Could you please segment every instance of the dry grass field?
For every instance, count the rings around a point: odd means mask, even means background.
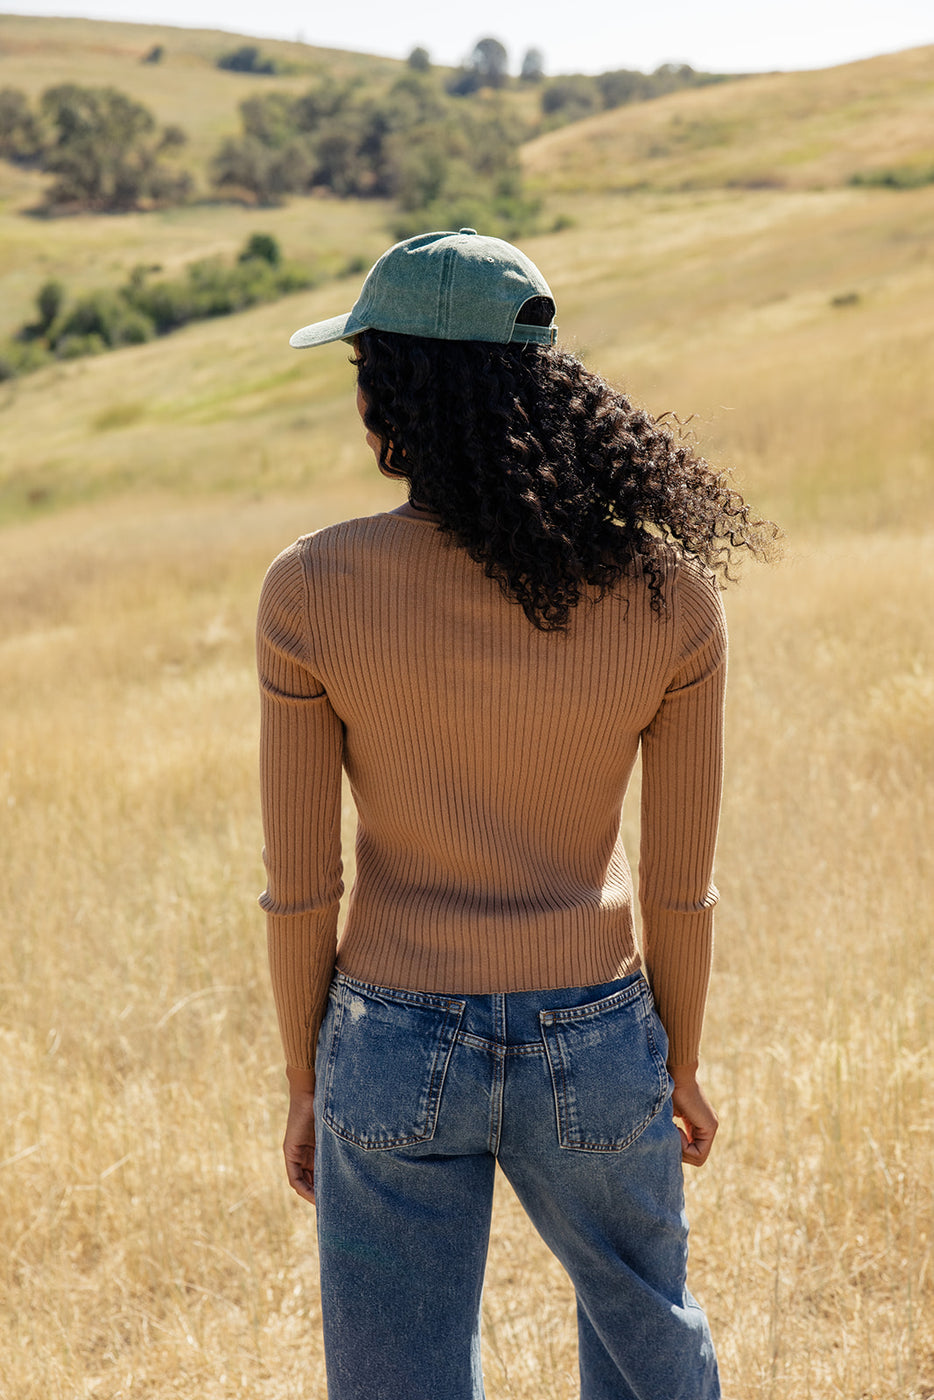
[[[341,346],[299,357],[284,344],[295,324],[345,309],[352,284],[335,282],[281,304],[0,386],[0,838],[5,855],[0,876],[0,1395],[5,1400],[325,1400],[312,1212],[287,1191],[279,1156],[285,1090],[264,961],[252,633],[257,592],[267,561],[302,530],[396,503],[362,443]],[[732,644],[716,966],[705,1043],[705,1077],[723,1122],[711,1163],[687,1182],[694,1290],[708,1309],[720,1350],[725,1400],[932,1400],[934,1389],[934,1019],[931,781],[934,763],[934,192],[720,189],[611,198],[587,188],[555,202],[576,224],[528,243],[557,290],[563,339],[655,409],[692,413],[700,441],[789,532],[784,563],[748,571],[727,599]],[[484,1309],[488,1400],[572,1400],[576,1393],[573,1297],[506,1188],[499,1193]],[[333,247],[380,244],[379,211],[313,201],[277,213]],[[170,240],[161,215],[115,225],[105,256],[136,261],[133,244]],[[205,210],[186,225],[194,255],[224,232]],[[75,261],[92,275],[93,221],[75,220]],[[20,275],[41,279],[44,227]],[[17,225],[10,205],[0,212],[0,248]],[[58,226],[52,256],[68,263],[68,231]]]

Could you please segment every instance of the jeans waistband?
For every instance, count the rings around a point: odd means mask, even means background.
[[[351,987],[357,987],[414,1005],[436,1005],[444,999],[464,1005],[458,1031],[506,1046],[541,1044],[540,1011],[562,1011],[589,1005],[617,995],[632,987],[640,986],[648,996],[648,988],[641,971],[605,983],[581,987],[531,990],[496,993],[461,994],[456,992],[426,993],[410,990],[377,986],[337,971],[334,982]]]

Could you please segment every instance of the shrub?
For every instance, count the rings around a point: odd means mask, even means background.
[[[36,340],[10,340],[0,348],[0,382],[9,380],[38,369],[51,361],[51,356],[46,346]]]
[[[221,56],[216,61],[216,66],[224,70],[254,74],[273,75],[278,71],[278,66],[274,60],[262,57],[257,45],[244,45]]]
[[[899,166],[886,167],[852,174],[849,183],[854,186],[880,187],[895,189],[908,189],[917,188],[934,183],[934,164],[906,164]]]
[[[141,309],[130,304],[125,296],[116,292],[103,291],[93,293],[81,299],[62,317],[49,335],[49,342],[57,355],[81,353],[73,349],[63,353],[62,345],[87,343],[89,337],[96,337],[105,348],[116,348],[122,345],[142,343],[152,338],[155,332],[153,321]]]
[[[485,233],[511,240],[534,231],[541,211],[541,202],[524,196],[519,189],[506,186],[487,195],[468,193],[443,197],[422,209],[402,214],[394,220],[390,228],[397,241],[423,232],[426,226],[438,229],[472,227]]]
[[[99,334],[93,333],[85,335],[70,335],[63,338],[56,346],[56,358],[66,360],[104,353],[108,348],[107,344]]]
[[[40,335],[46,334],[60,313],[64,300],[65,291],[63,285],[55,280],[50,280],[41,287],[36,298],[36,303],[39,314],[39,320],[37,328]]]
[[[199,260],[187,268],[184,278],[147,283],[143,269],[137,269],[120,294],[127,304],[147,318],[159,335],[166,334],[194,320],[229,314],[313,285],[315,280],[309,269],[282,261],[277,242],[270,235],[254,234],[246,244],[234,266],[229,268],[218,258]],[[248,254],[249,248],[261,245],[268,255]],[[273,263],[268,254],[275,252],[280,261]]]
[[[316,279],[309,268],[283,261],[278,241],[269,234],[253,233],[231,267],[218,258],[203,259],[190,265],[181,277],[151,282],[148,277],[160,267],[135,266],[123,287],[89,293],[65,308],[63,287],[54,280],[43,284],[37,296],[39,322],[22,327],[16,337],[0,353],[0,380],[11,378],[47,363],[52,358],[69,359],[124,346],[140,344],[170,332],[194,320],[228,314],[314,285]]]
[[[624,105],[631,102],[649,100],[653,95],[652,79],[641,71],[621,69],[603,73],[595,79],[604,107],[609,109]]]
[[[281,262],[281,250],[278,242],[274,236],[263,233],[253,233],[238,256],[238,262],[243,263],[253,259],[262,260],[274,267],[278,267]]]
[[[157,335],[164,335],[187,324],[195,315],[194,298],[189,283],[178,280],[166,280],[150,285],[141,280],[125,289],[125,296],[130,306],[150,320]]]

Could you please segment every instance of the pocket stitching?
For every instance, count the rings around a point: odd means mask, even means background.
[[[339,1016],[332,1034],[322,1101],[322,1115],[325,1125],[338,1137],[365,1151],[378,1151],[404,1146],[414,1146],[431,1140],[436,1130],[442,1089],[458,1028],[464,1009],[464,1003],[449,998],[439,998],[431,1003],[419,1002],[386,996],[387,989],[374,987],[370,989],[397,1005],[429,1005],[430,1009],[444,1012],[444,1019],[435,1043],[428,1083],[424,1132],[399,1136],[374,1142],[367,1138],[363,1138],[336,1123],[333,1113],[327,1108],[333,1068],[343,1020],[344,996],[339,997]]]
[[[644,1001],[649,991],[647,982],[640,980],[596,1002],[589,1002],[582,1006],[550,1009],[540,1014],[549,1018],[551,1022],[569,1022],[588,1019],[607,1010],[625,1006],[630,1002]]]
[[[559,1144],[564,1150],[586,1152],[621,1152],[634,1143],[663,1108],[667,1099],[668,1075],[660,1056],[652,1024],[652,1007],[648,984],[641,980],[620,992],[584,1007],[568,1008],[540,1012],[540,1028],[551,1075],[555,1102]],[[635,1001],[643,1003],[641,1021],[645,1030],[650,1056],[656,1070],[658,1083],[655,1106],[639,1124],[624,1139],[610,1143],[596,1144],[571,1140],[567,1069],[560,1036],[553,1034],[549,1043],[549,1030],[553,1032],[556,1022],[567,1023],[579,1022]],[[555,1057],[560,1067],[561,1086],[557,1081]]]

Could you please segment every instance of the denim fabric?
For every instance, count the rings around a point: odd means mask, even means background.
[[[375,987],[337,974],[318,1045],[316,1187],[323,1316],[329,1400],[481,1400],[480,1303],[497,1160],[542,1237],[564,1265],[576,1289],[582,1400],[717,1400],[720,1394],[715,1356],[704,1314],[686,1288],[687,1222],[684,1214],[679,1136],[671,1118],[666,1038],[642,974],[598,987],[448,997]]]

